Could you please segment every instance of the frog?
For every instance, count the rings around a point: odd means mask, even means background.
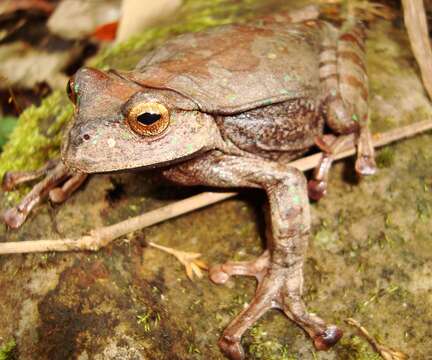
[[[37,172],[6,173],[2,186],[8,190],[23,182],[46,175],[18,205],[5,212],[4,220],[12,228],[20,227],[34,206],[48,195],[53,202],[63,202],[84,182],[88,174],[158,168],[164,177],[176,184],[187,186],[202,185],[219,188],[259,188],[266,193],[266,249],[256,260],[238,262],[230,261],[209,268],[210,281],[223,285],[233,276],[249,276],[257,279],[255,296],[224,330],[218,342],[221,351],[228,359],[241,360],[246,357],[241,342],[243,334],[269,309],[278,309],[308,334],[317,350],[328,350],[344,335],[341,329],[308,311],[303,298],[303,268],[311,230],[310,199],[319,199],[326,194],[329,171],[336,152],[348,141],[356,140],[358,149],[355,169],[360,176],[375,174],[376,168],[368,123],[368,81],[365,63],[365,30],[362,24],[352,19],[339,28],[319,18],[319,11],[314,5],[299,10],[263,16],[249,23],[224,25],[199,32],[175,37],[149,53],[130,71],[112,70],[104,71],[87,67],[79,69],[68,83],[68,94],[75,108],[74,117],[62,146],[62,161],[52,161]],[[309,182],[301,171],[288,163],[317,147],[324,153]]]

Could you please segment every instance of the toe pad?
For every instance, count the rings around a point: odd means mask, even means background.
[[[245,358],[244,352],[242,347],[239,341],[235,341],[231,340],[226,337],[222,337],[219,341],[218,344],[221,350],[224,354],[226,356],[231,360],[244,360]]]
[[[314,341],[315,348],[318,350],[327,350],[337,343],[342,336],[343,332],[335,326],[331,325],[331,326],[327,327],[325,331],[319,335],[315,336]]]

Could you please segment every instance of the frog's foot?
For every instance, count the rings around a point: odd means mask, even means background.
[[[369,129],[365,127],[360,130],[360,135],[358,141],[358,153],[356,162],[355,166],[356,172],[360,175],[366,176],[375,174],[377,170],[375,159],[374,149],[371,136]]]
[[[41,177],[45,175],[45,178],[35,185],[33,188],[18,205],[3,212],[3,220],[10,228],[19,228],[24,222],[33,208],[43,200],[48,195],[51,201],[57,203],[63,202],[83,183],[88,174],[77,174],[66,168],[62,161],[49,161],[45,167],[33,172],[10,172],[5,174],[2,185],[4,191],[9,191],[13,189],[18,185]]]
[[[333,325],[328,325],[316,315],[308,312],[301,298],[301,290],[303,279],[301,268],[287,268],[271,263],[269,253],[265,252],[262,256],[255,261],[237,263],[231,262],[213,267],[210,271],[210,279],[217,283],[224,283],[232,275],[240,275],[255,276],[258,281],[256,293],[250,305],[241,312],[229,325],[224,331],[218,343],[223,353],[232,360],[242,360],[246,358],[240,342],[244,332],[250,327],[268,310],[274,308],[282,310],[289,318],[305,330],[311,337],[317,350],[326,350],[335,345],[342,335],[342,331]]]
[[[324,135],[315,139],[315,143],[317,146],[323,153],[321,160],[314,170],[313,177],[308,183],[308,193],[310,199],[319,200],[327,194],[327,185],[329,173],[336,154],[348,146],[353,145],[355,139],[354,134],[344,135],[338,137],[328,134],[330,135]]]
[[[265,274],[270,263],[270,256],[269,251],[265,251],[259,258],[253,261],[235,262],[230,261],[223,264],[214,266],[210,268],[209,273],[210,278],[214,283],[219,284],[224,284],[231,276],[235,275],[254,276],[260,282],[263,278]]]

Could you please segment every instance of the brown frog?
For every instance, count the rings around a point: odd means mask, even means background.
[[[376,171],[367,123],[368,111],[368,91],[364,55],[364,29],[355,22],[345,24],[341,33],[328,23],[317,20],[316,8],[306,8],[301,11],[264,17],[253,24],[222,26],[198,33],[179,36],[146,56],[133,71],[103,71],[87,68],[80,69],[69,82],[69,95],[75,106],[74,120],[62,150],[63,163],[51,163],[36,174],[23,173],[8,174],[4,180],[4,187],[9,188],[36,175],[48,174],[18,206],[5,212],[5,220],[12,227],[20,226],[33,206],[47,193],[56,202],[64,201],[83,181],[88,173],[144,168],[164,167],[163,174],[169,179],[182,185],[204,185],[227,188],[236,187],[263,188],[268,198],[267,250],[253,262],[228,262],[210,269],[210,279],[219,284],[225,283],[231,275],[255,276],[258,282],[256,294],[247,307],[227,327],[219,341],[222,352],[231,359],[244,359],[244,353],[240,343],[243,333],[269,309],[278,308],[309,334],[318,350],[326,350],[337,342],[342,335],[341,330],[308,311],[302,299],[303,266],[310,230],[309,194],[316,199],[326,192],[326,179],[334,151],[342,146],[347,137],[323,135],[325,124],[337,134],[355,134],[358,141],[357,173],[370,174]],[[311,149],[316,144],[326,151],[308,187],[304,175],[286,163]]]

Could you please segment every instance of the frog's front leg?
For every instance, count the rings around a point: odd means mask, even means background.
[[[248,307],[241,312],[225,330],[219,342],[220,349],[231,359],[244,359],[244,353],[240,343],[243,333],[269,309],[276,308],[281,310],[311,336],[317,349],[324,350],[335,344],[343,334],[336,326],[328,326],[321,318],[308,312],[302,300],[303,276],[303,267],[310,229],[310,216],[306,182],[303,174],[297,169],[281,164],[257,158],[247,158],[225,155],[218,152],[214,152],[204,157],[184,163],[163,173],[171,180],[186,185],[207,185],[221,187],[246,187],[261,188],[266,192],[269,201],[268,214],[271,221],[267,225],[268,251],[255,261],[236,263],[230,262],[217,266],[210,270],[211,279],[218,283],[223,283],[232,275],[256,276],[258,284],[255,296]]]
[[[326,113],[327,123],[332,130],[339,134],[357,134],[358,157],[356,163],[356,172],[362,175],[370,175],[376,173],[376,165],[374,159],[374,151],[368,124],[368,79],[366,70],[365,47],[364,41],[365,35],[363,26],[359,23],[346,22],[340,37],[331,26],[327,25],[324,29],[324,38],[320,55],[320,79],[324,89],[326,100]],[[309,183],[310,193],[315,194],[314,198],[318,198],[323,195],[326,187],[325,181],[333,159],[332,155],[337,151],[331,148],[331,152],[325,153],[322,160],[315,173],[315,179]],[[340,144],[336,143],[333,147],[337,149]]]
[[[59,203],[63,202],[84,182],[88,175],[81,173],[75,173],[67,168],[60,160],[51,160],[41,169],[31,172],[9,172],[4,175],[2,186],[3,190],[8,191],[12,190],[18,185],[35,179],[40,177],[45,176],[40,182],[36,184],[33,188],[22,200],[18,205],[7,210],[2,215],[4,221],[10,228],[17,228],[22,225],[31,211],[45,196],[49,196],[50,200],[55,203]]]

